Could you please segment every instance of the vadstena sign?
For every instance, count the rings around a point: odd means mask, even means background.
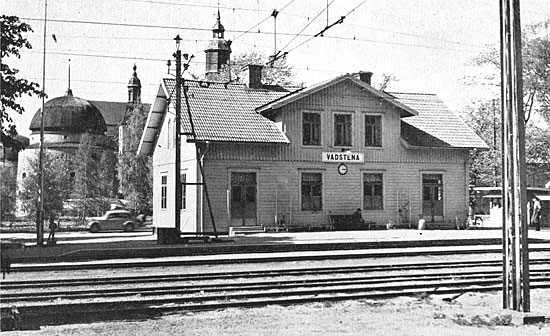
[[[338,162],[359,163],[363,163],[364,161],[364,155],[363,153],[341,152],[323,152],[322,155],[322,162]]]

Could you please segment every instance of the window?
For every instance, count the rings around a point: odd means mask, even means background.
[[[365,173],[363,177],[363,202],[365,210],[383,210],[383,175],[378,173]]]
[[[181,188],[182,196],[181,205],[181,209],[184,210],[186,209],[186,174],[184,173],[182,174],[181,175]]]
[[[322,173],[302,173],[301,189],[302,203],[302,210],[307,211],[313,211],[322,210]]]
[[[352,138],[351,134],[352,128],[352,114],[335,114],[334,121],[334,130],[335,134],[334,145],[337,146],[343,146],[350,147],[352,144]]]
[[[303,113],[302,126],[303,124],[303,145],[308,146],[317,146],[321,145],[321,118],[319,113]]]
[[[164,175],[162,176],[161,177],[161,209],[166,209],[167,207],[167,177],[168,176]]]
[[[382,129],[382,120],[381,116],[367,115],[365,117],[365,147],[381,147],[382,145],[381,137]]]

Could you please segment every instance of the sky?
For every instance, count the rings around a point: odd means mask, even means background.
[[[390,74],[398,78],[390,84],[388,91],[403,92],[436,93],[452,109],[458,111],[484,91],[464,86],[464,77],[481,71],[470,61],[477,55],[499,45],[499,0],[205,0],[47,0],[46,43],[44,37],[45,0],[0,0],[2,14],[19,16],[23,22],[29,23],[35,32],[25,35],[33,46],[32,50],[23,50],[20,59],[10,58],[1,60],[20,70],[20,75],[42,85],[45,46],[45,91],[50,99],[64,95],[67,90],[70,63],[70,85],[74,95],[85,99],[123,102],[127,101],[127,85],[135,63],[142,86],[142,102],[153,103],[161,79],[170,76],[166,64],[176,49],[174,38],[180,34],[182,52],[194,55],[188,71],[201,76],[205,68],[204,50],[211,38],[218,7],[225,30],[225,38],[232,41],[232,55],[255,51],[268,56],[277,51],[288,52],[287,61],[295,71],[294,80],[307,86],[347,73],[371,70],[374,82],[380,80],[382,74]],[[522,0],[521,5],[521,26],[539,23],[550,18],[550,0]],[[20,134],[30,135],[28,128],[33,115],[41,106],[41,99],[25,97],[21,101],[26,111],[22,116],[10,111]],[[342,17],[346,18],[317,37],[312,37]],[[279,11],[276,22],[271,15],[274,9]]]

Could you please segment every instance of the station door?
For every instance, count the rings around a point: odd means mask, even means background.
[[[231,192],[230,203],[231,225],[234,226],[252,226],[256,225],[257,204],[257,181],[255,172],[231,172]]]
[[[422,174],[422,189],[423,207],[422,212],[425,220],[433,222],[443,220],[443,174]]]

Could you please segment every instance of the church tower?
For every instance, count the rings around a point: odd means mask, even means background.
[[[224,33],[225,29],[221,22],[219,9],[218,9],[216,22],[212,30],[213,34],[213,38],[210,43],[208,47],[205,51],[206,55],[206,70],[205,75],[208,80],[212,74],[217,74],[221,68],[223,64],[227,64],[230,58],[231,48],[230,49],[231,41],[224,40]]]
[[[133,74],[129,81],[128,86],[128,103],[131,104],[139,103],[141,100],[141,84],[136,72],[137,68],[137,67],[134,63],[133,70]]]

